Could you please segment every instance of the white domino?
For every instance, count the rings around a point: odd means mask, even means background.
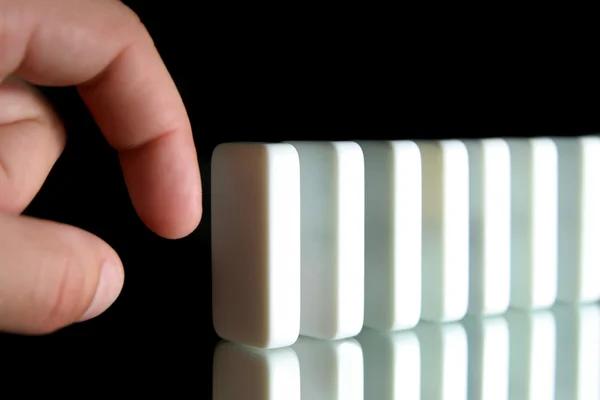
[[[556,342],[556,329],[554,315],[549,310],[541,310],[533,312],[528,312],[521,310],[510,310],[506,315],[509,327],[510,342],[509,361],[510,374],[509,379],[509,399],[536,400],[555,400]]]
[[[229,342],[218,344],[213,359],[213,400],[234,400],[238,399],[275,400],[301,400],[301,378],[299,361],[295,352],[290,347],[284,348],[267,350],[247,347]]]
[[[321,339],[340,339],[354,336],[359,333],[363,325],[364,305],[364,164],[362,149],[355,142],[290,142],[298,152],[300,163],[301,187],[301,316],[300,334]]]
[[[300,174],[298,153],[290,144],[255,144],[233,143],[218,146],[213,153],[211,178],[213,183],[211,196],[212,239],[213,320],[216,333],[224,339],[255,347],[266,348],[284,347],[293,344],[299,336],[300,322]]]
[[[421,398],[433,400],[467,400],[468,390],[468,347],[466,334],[463,325],[457,322],[445,324],[423,322],[414,328],[419,338],[421,353]]]
[[[555,303],[557,294],[557,257],[558,233],[557,229],[558,213],[558,183],[557,152],[555,142],[548,138],[537,138],[533,139],[508,139],[511,155],[511,201],[512,205],[511,224],[511,306],[528,310],[548,308]]]
[[[556,400],[577,400],[600,399],[600,306],[596,304],[576,305],[576,306],[560,304],[554,311],[557,329],[556,377]]]
[[[349,339],[334,341],[326,341],[301,336],[292,347],[298,357],[300,368],[302,400],[314,400],[318,399],[337,400],[363,400],[364,386],[364,378],[363,355],[360,344],[355,339]]]
[[[422,160],[422,215],[423,220],[422,235],[422,303],[421,320],[444,322],[460,320],[464,317],[468,309],[469,293],[469,174],[468,155],[465,145],[457,140],[434,142],[418,142]]]
[[[390,333],[414,328],[428,339],[427,323],[455,323],[470,314],[465,323],[480,317],[494,317],[474,325],[465,325],[473,339],[470,364],[483,366],[475,383],[468,386],[473,396],[494,392],[506,398],[505,359],[498,354],[507,341],[500,314],[512,319],[510,351],[519,362],[511,362],[510,394],[551,396],[550,389],[537,388],[542,378],[551,379],[547,368],[555,359],[537,352],[550,351],[554,333],[545,338],[538,332],[554,326],[551,313],[541,313],[557,303],[595,304],[600,298],[600,136],[571,138],[526,138],[461,140],[325,142],[299,141],[274,144],[256,143],[231,143],[219,145],[213,153],[211,179],[213,322],[217,334],[224,339],[254,348],[271,349],[291,346],[299,339],[347,340],[371,329]],[[451,337],[461,346],[457,328],[440,331],[438,337]],[[368,382],[365,391],[390,396],[395,389],[370,389]],[[489,364],[502,366],[502,375],[492,379]],[[529,341],[513,338],[512,331],[523,333]],[[538,374],[530,365],[546,362]],[[517,311],[535,312],[529,320]],[[522,383],[518,374],[529,374]],[[431,363],[422,356],[419,363]]]
[[[465,140],[469,156],[470,216],[470,253],[469,314],[489,315],[505,313],[510,303],[510,242],[511,238],[510,223],[511,204],[510,169],[510,152],[507,144],[503,139]]]
[[[421,158],[419,148],[413,141],[367,141],[359,143],[363,150],[365,169],[365,325],[380,330],[396,330],[412,328],[419,322],[421,311],[421,217],[422,213],[421,196]]]
[[[407,400],[421,400],[421,361],[419,341],[417,336],[413,330],[405,330],[394,332],[383,332],[372,329],[364,328],[357,338],[362,347],[364,360],[364,373],[365,399],[390,400],[402,399]]]
[[[468,348],[468,399],[477,399],[509,400],[509,332],[507,320],[502,316],[490,316],[486,317],[470,316],[463,323],[467,334]]]
[[[558,279],[558,300],[570,303],[581,303],[594,302],[600,300],[600,137],[583,137],[581,138],[563,138],[555,139],[558,151],[559,210]]]

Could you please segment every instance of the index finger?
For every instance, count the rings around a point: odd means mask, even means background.
[[[119,152],[122,168],[132,201],[139,215],[148,227],[160,235],[171,238],[181,237],[190,233],[198,224],[201,216],[201,188],[197,157],[190,125],[183,102],[147,31],[134,13],[119,1],[109,0],[2,0],[0,4],[0,79],[14,73],[34,84],[58,86],[75,85],[109,143]]]

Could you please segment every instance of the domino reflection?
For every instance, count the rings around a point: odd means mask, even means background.
[[[360,345],[355,339],[349,339],[337,341],[324,341],[301,336],[292,347],[297,354],[300,364],[301,386],[301,400],[363,400],[363,385],[364,370],[363,365],[363,353]]]
[[[228,342],[221,342],[215,350],[213,365],[213,400],[288,400],[300,400],[301,391],[300,386],[300,368],[298,358],[295,352],[290,347],[270,350],[256,349]]]
[[[358,337],[363,348],[365,364],[365,399],[379,399],[383,400],[402,399],[412,400],[427,399],[449,399],[456,400],[467,399],[467,377],[468,353],[466,331],[460,323],[444,324],[421,322],[412,330],[393,332],[381,332],[365,328]]]
[[[227,342],[221,343],[215,351],[213,373],[213,400],[363,400],[363,356],[360,344],[354,339],[327,341],[301,337],[293,346],[279,349],[261,350]]]
[[[463,326],[459,323],[440,324],[423,322],[415,328],[420,344],[421,365],[420,369],[421,377],[421,383],[420,387],[422,399],[442,400],[467,400],[468,350],[466,333]]]
[[[379,399],[384,400],[395,399],[420,400],[420,371],[421,359],[419,341],[416,333],[412,330],[393,332],[381,332],[365,327],[358,337],[363,350],[365,375],[364,376],[365,399]]]
[[[511,399],[536,400],[550,400],[555,398],[556,342],[556,322],[551,310],[538,311],[533,313],[519,310],[510,310],[506,315],[508,323],[510,336],[509,355],[510,359],[509,366],[510,370],[509,379],[509,394]]]
[[[600,305],[558,305],[550,309],[531,312],[510,309],[504,316],[469,316],[460,322],[444,324],[421,322],[413,329],[394,332],[384,332],[365,327],[356,338],[337,341],[324,341],[302,337],[291,347],[272,350],[258,350],[231,343],[221,343],[214,352],[214,400],[328,400],[349,399],[464,400],[552,399],[563,400],[600,399]]]
[[[509,400],[509,330],[507,320],[502,316],[497,316],[484,318],[474,316],[470,316],[462,322],[467,335],[468,349],[468,399],[486,399]]]
[[[563,305],[555,307],[554,312],[557,330],[557,341],[556,400],[569,400],[600,399],[600,306],[596,304],[583,306]]]

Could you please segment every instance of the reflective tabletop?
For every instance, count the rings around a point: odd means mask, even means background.
[[[259,350],[223,341],[215,347],[213,367],[213,400],[267,400],[330,400],[446,399],[451,400],[504,399],[561,400],[600,399],[600,304],[582,306],[558,305],[549,310],[533,312],[511,310],[504,315],[493,317],[467,317],[462,322],[445,324],[421,323],[411,330],[395,332],[380,332],[366,328],[355,338],[338,341],[323,341],[301,337],[293,346],[271,350]]]

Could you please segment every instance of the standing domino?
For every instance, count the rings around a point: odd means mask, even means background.
[[[557,292],[557,205],[558,201],[557,182],[557,154],[555,142],[548,138],[536,138],[532,139],[508,139],[511,156],[511,236],[511,306],[528,310],[547,308],[555,303]]]
[[[375,329],[390,331],[413,328],[418,322],[421,312],[421,216],[422,212],[421,197],[421,158],[418,146],[412,141],[367,141],[359,143],[363,150],[365,162],[365,309],[365,325]]]
[[[212,239],[213,319],[216,333],[224,339],[255,347],[266,348],[284,347],[293,344],[299,336],[300,316],[300,175],[298,154],[292,145],[285,144],[230,143],[217,146],[213,154],[211,179]]]
[[[469,314],[489,315],[505,313],[510,303],[510,242],[511,238],[510,225],[511,200],[510,193],[510,153],[507,143],[501,139],[465,140],[469,156],[470,216],[470,255]]]
[[[582,137],[580,138],[559,138],[555,140],[558,151],[559,209],[558,276],[558,299],[564,302],[575,303],[595,302],[600,299],[600,142],[600,137]]]
[[[465,145],[456,139],[445,141],[424,141],[418,143],[421,151],[423,184],[422,199],[423,224],[422,239],[422,306],[421,319],[438,322],[458,321],[464,317],[468,308],[469,286],[469,174],[468,155]]]
[[[300,331],[302,335],[322,339],[340,339],[354,336],[359,333],[363,325],[364,307],[364,163],[362,149],[355,142],[290,142],[299,154],[301,183],[301,318]]]

